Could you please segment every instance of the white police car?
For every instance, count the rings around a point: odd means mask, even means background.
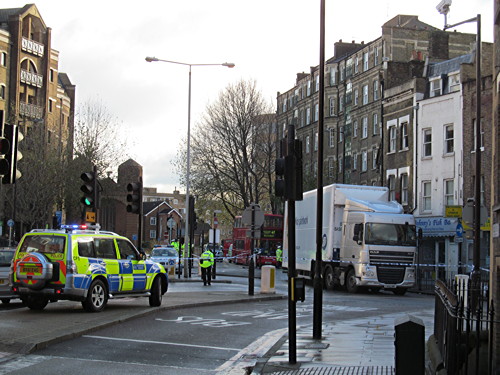
[[[180,275],[182,271],[182,266],[179,262],[179,254],[177,250],[172,246],[164,246],[162,247],[157,247],[153,248],[150,259],[152,261],[163,265],[169,274],[173,274],[175,272]]]

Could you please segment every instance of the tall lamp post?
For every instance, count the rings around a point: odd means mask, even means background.
[[[187,155],[186,178],[186,186],[185,209],[185,221],[184,244],[185,248],[192,245],[189,242],[189,210],[190,176],[190,134],[191,112],[191,72],[193,66],[224,66],[232,69],[236,64],[227,62],[216,64],[192,63],[188,63],[166,60],[148,56],[144,59],[148,62],[163,62],[187,66],[189,66],[189,74],[188,97],[188,118],[187,141]],[[188,262],[187,258],[184,258],[184,277],[188,278]]]
[[[473,263],[472,280],[474,290],[479,287],[480,277],[480,232],[481,180],[481,78],[481,15],[478,13],[476,17],[451,25],[447,24],[447,15],[452,2],[451,0],[443,0],[437,5],[436,9],[445,16],[445,24],[443,30],[447,30],[454,27],[467,23],[476,22],[477,26],[476,41],[476,106],[475,141],[475,172],[476,172],[474,192],[474,212],[473,210],[474,234]],[[475,297],[473,294],[473,300],[475,301]]]

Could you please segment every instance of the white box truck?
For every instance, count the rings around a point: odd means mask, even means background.
[[[325,287],[331,289],[337,285],[344,286],[349,292],[356,293],[361,287],[375,291],[382,289],[392,290],[396,295],[403,295],[415,282],[415,272],[414,265],[416,250],[416,239],[415,221],[413,215],[404,213],[403,208],[398,202],[388,200],[389,192],[387,187],[335,184],[323,187],[322,260],[321,269]],[[297,201],[295,222],[296,236],[296,267],[298,274],[312,278],[314,274],[316,254],[316,233],[317,189],[304,193],[302,201]],[[285,210],[285,221],[283,259],[283,267],[288,267],[288,227],[287,210]]]

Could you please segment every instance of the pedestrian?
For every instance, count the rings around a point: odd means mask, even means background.
[[[205,286],[208,285],[206,284],[211,285],[212,272],[212,266],[214,263],[214,256],[212,252],[210,251],[208,247],[207,247],[205,251],[201,254],[200,259],[200,263],[202,278],[203,281]]]
[[[276,254],[277,268],[280,268],[282,264],[282,251],[281,246],[278,246],[277,251],[276,249]]]

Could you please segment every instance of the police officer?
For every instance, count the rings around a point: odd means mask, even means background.
[[[211,286],[212,266],[214,263],[214,256],[212,252],[210,251],[208,247],[207,247],[205,251],[201,254],[200,258],[200,262],[202,277],[205,287],[207,284]]]
[[[277,267],[280,268],[282,263],[282,252],[281,245],[277,247],[276,254]]]

